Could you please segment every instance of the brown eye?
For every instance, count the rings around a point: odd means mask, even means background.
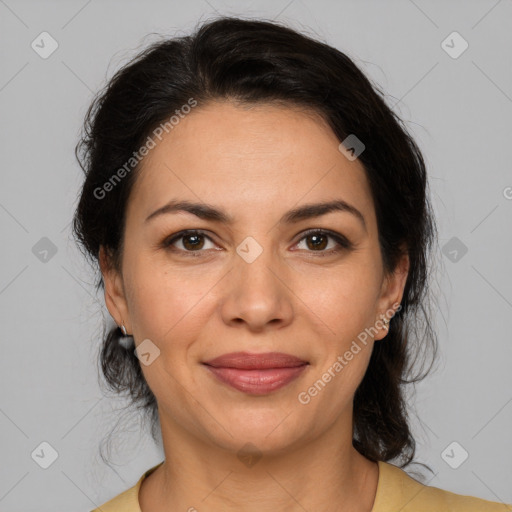
[[[308,252],[319,252],[318,256],[327,255],[337,253],[344,249],[348,250],[353,247],[352,243],[342,235],[333,232],[322,230],[311,230],[306,232],[299,242],[299,244],[304,240],[306,240],[306,248]],[[333,240],[334,242],[333,246],[325,251],[329,244],[329,239]]]
[[[191,231],[183,231],[174,235],[163,243],[164,247],[176,252],[189,253],[199,253],[197,254],[188,254],[194,256],[200,256],[200,253],[207,252],[202,249],[205,249],[205,243],[208,241],[213,245],[211,239],[201,231],[189,230]],[[207,249],[213,247],[206,247]],[[179,246],[181,242],[181,247]]]
[[[188,250],[193,250],[202,248],[204,244],[204,239],[203,235],[193,234],[190,234],[182,236],[182,243],[184,247]]]
[[[308,236],[304,238],[312,242],[309,244],[307,244],[309,249],[310,248],[314,250],[324,250],[328,243],[328,238],[326,235],[320,234],[314,234],[312,235],[308,235]]]
[[[181,253],[187,256],[193,256],[198,257],[203,255],[207,249],[214,249],[215,245],[212,241],[210,237],[201,231],[195,230],[185,230],[173,235],[162,243],[163,247],[177,253]],[[298,245],[304,240],[306,240],[306,252],[312,252],[319,253],[315,256],[325,256],[338,253],[342,250],[349,250],[353,247],[352,243],[342,235],[328,231],[315,229],[305,233]],[[213,247],[205,247],[206,243],[211,243]],[[329,248],[329,241],[333,241],[332,247]]]

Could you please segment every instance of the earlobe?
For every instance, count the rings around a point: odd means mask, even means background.
[[[122,279],[122,277],[119,272],[112,263],[111,257],[102,245],[99,252],[99,263],[104,283],[105,303],[108,310],[115,322],[119,325],[124,325],[128,330],[130,323]]]

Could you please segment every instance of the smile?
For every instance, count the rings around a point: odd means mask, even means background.
[[[300,376],[310,363],[289,354],[275,353],[253,354],[240,352],[220,356],[203,364],[218,380],[242,392],[255,395],[263,395],[282,388]]]

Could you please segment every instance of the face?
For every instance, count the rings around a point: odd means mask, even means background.
[[[157,399],[163,430],[185,432],[202,442],[236,451],[249,441],[263,451],[282,450],[308,441],[337,426],[351,432],[352,398],[366,370],[374,343],[388,333],[377,320],[401,300],[408,268],[406,259],[393,275],[384,274],[373,202],[362,163],[345,157],[334,134],[318,116],[291,108],[263,105],[242,108],[226,101],[199,106],[179,122],[147,155],[128,200],[121,270],[108,270],[103,250],[101,258],[107,308],[120,326],[123,322],[138,347],[144,342],[147,364],[141,364],[146,380]],[[214,370],[203,363],[232,352],[255,354],[274,352],[289,354],[306,363],[299,367],[269,370]],[[346,206],[329,211],[318,209],[303,210],[303,206],[336,202]],[[184,201],[201,205],[201,212],[162,206]]]

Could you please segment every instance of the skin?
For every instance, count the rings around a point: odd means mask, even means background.
[[[305,391],[349,348],[354,339],[401,300],[410,262],[405,255],[393,275],[384,274],[373,201],[363,166],[358,159],[350,161],[338,150],[339,140],[318,115],[290,107],[263,105],[242,108],[230,102],[216,102],[196,107],[148,153],[128,201],[121,269],[114,269],[103,248],[99,256],[105,284],[105,302],[115,321],[133,335],[137,346],[147,338],[159,348],[161,354],[148,366],[140,365],[158,403],[166,462],[143,481],[138,500],[143,512],[176,510],[241,511],[371,511],[378,483],[378,465],[361,455],[352,446],[353,396],[367,369],[373,345],[388,334],[382,327],[353,358],[306,406],[298,401],[298,393]],[[290,353],[310,363],[300,377],[284,387],[263,396],[249,395],[218,381],[200,362],[234,351]],[[349,212],[333,212],[293,224],[278,224],[282,215],[297,206],[343,198],[363,214],[367,228]],[[234,217],[233,225],[204,220],[184,211],[160,215],[145,223],[147,216],[173,198],[210,204]],[[348,238],[354,248],[328,254],[338,244],[330,236],[317,242],[302,234],[310,228],[331,230]],[[264,250],[251,264],[238,255],[235,249],[250,235]],[[195,250],[194,238],[181,238],[165,249],[162,241],[187,228],[207,231]],[[252,443],[263,457],[249,468],[236,455],[246,443]]]

